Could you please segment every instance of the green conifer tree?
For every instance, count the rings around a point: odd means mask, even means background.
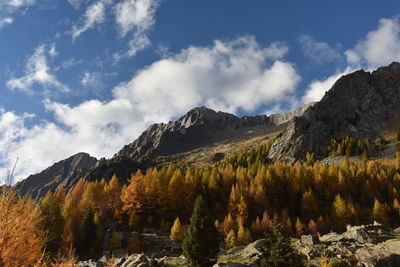
[[[205,267],[212,266],[212,263],[215,262],[218,251],[219,245],[217,238],[218,233],[214,225],[213,220],[202,196],[199,196],[196,200],[192,216],[190,220],[190,225],[183,242],[183,253],[193,267]]]
[[[271,226],[272,227],[270,235],[267,236],[266,241],[266,245],[260,263],[261,267],[282,266],[301,266],[299,256],[294,249],[291,244],[291,240],[289,235],[285,234],[284,226],[278,222],[275,217]]]
[[[81,254],[86,255],[90,253],[92,249],[95,245],[96,237],[96,226],[94,222],[94,214],[91,208],[89,208],[83,218],[81,228],[79,242],[79,250]]]

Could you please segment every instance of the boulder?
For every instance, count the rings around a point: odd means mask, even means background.
[[[351,229],[343,234],[344,238],[347,239],[354,240],[361,244],[370,243],[376,243],[376,238],[367,233],[367,231],[363,228],[353,228],[355,229]]]
[[[393,231],[394,234],[400,234],[400,227],[399,227],[395,229]]]
[[[242,246],[233,248],[227,251],[219,256],[218,260],[221,264],[230,264],[239,262],[242,264],[248,264],[244,266],[257,266],[255,265],[251,265],[258,262],[263,252],[266,245],[266,239],[261,239],[251,243],[246,246]],[[231,266],[227,265],[225,266]]]
[[[119,266],[124,267],[137,267],[142,266],[140,267],[145,267],[149,266],[149,262],[146,256],[142,254],[133,254],[129,256],[124,263]]]
[[[91,260],[78,262],[78,267],[102,267],[106,266],[104,264],[100,262],[96,262],[90,259]]]
[[[340,234],[334,233],[336,232],[333,232],[326,234],[320,237],[319,238],[320,242],[326,243],[333,242],[338,242],[343,240],[344,238],[344,236]]]
[[[302,235],[300,240],[302,245],[311,246],[315,244],[319,243],[319,241],[317,237],[312,235]]]
[[[369,267],[391,267],[400,266],[400,240],[395,239],[391,239],[373,246],[369,247],[364,247],[359,249],[355,252],[355,256],[358,261],[362,266]]]

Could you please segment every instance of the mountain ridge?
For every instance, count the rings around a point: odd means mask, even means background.
[[[379,68],[372,72],[360,70],[341,77],[319,102],[304,112],[303,116],[293,119],[289,124],[284,134],[272,145],[269,156],[273,160],[279,160],[294,161],[304,158],[306,152],[317,152],[318,148],[326,147],[331,139],[347,136],[357,137],[363,139],[367,138],[371,141],[386,134],[391,121],[398,119],[400,108],[400,63],[394,62],[388,66]]]

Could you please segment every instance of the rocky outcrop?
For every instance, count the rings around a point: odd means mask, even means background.
[[[293,243],[296,250],[307,258],[310,266],[321,266],[321,261],[328,258],[329,262],[337,264],[337,266],[355,266],[358,262],[358,266],[372,267],[375,266],[400,266],[400,241],[397,237],[395,230],[388,229],[377,223],[369,225],[353,226],[348,226],[345,232],[341,233],[329,233],[324,235],[319,238],[319,242],[302,242],[311,240],[308,236],[302,236],[300,240],[294,239]]]
[[[117,156],[125,155],[134,158],[139,158],[145,156],[148,158],[153,158],[157,156],[168,156],[188,151],[218,142],[233,140],[237,138],[249,137],[260,132],[266,133],[275,131],[282,128],[277,126],[282,125],[295,116],[299,116],[310,106],[306,106],[297,110],[283,114],[274,114],[269,117],[265,115],[238,117],[232,114],[212,110],[205,107],[198,107],[191,110],[185,115],[174,122],[154,124],[141,134],[140,137],[117,153]]]
[[[352,136],[362,138],[368,138],[372,140],[385,134],[385,130],[393,120],[398,119],[400,112],[400,63],[393,63],[388,66],[380,68],[372,73],[360,70],[340,78],[318,103],[306,110],[303,115],[292,120],[289,124],[286,131],[272,146],[269,155],[270,159],[292,161],[303,158],[306,152],[310,151],[315,152],[318,147],[326,147],[329,143],[330,139],[335,137]]]
[[[269,117],[272,122],[277,125],[283,124],[288,122],[293,119],[293,118],[302,116],[305,111],[309,108],[315,105],[318,102],[312,102],[292,111],[286,112],[287,113],[275,114],[271,114]]]
[[[366,267],[391,267],[400,266],[400,240],[396,239],[392,239],[379,244],[375,246],[362,248],[358,249],[355,253],[355,257],[356,257],[359,263]]]
[[[50,190],[55,190],[61,183],[67,190],[73,186],[88,170],[96,166],[98,160],[86,153],[79,153],[64,160],[58,162],[37,174],[31,175],[24,180],[16,184],[15,187],[21,194],[29,194],[34,197],[38,196],[40,197],[45,195]]]

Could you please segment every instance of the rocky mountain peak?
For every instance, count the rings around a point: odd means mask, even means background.
[[[15,185],[16,189],[23,194],[30,194],[33,196],[43,196],[49,190],[54,190],[61,184],[68,189],[73,185],[90,169],[96,166],[98,160],[86,153],[82,152],[74,155],[64,160],[55,163],[40,173],[31,175],[27,178]]]
[[[392,122],[399,119],[400,105],[400,64],[395,62],[388,66],[380,68],[372,73],[360,70],[344,76],[340,78],[324,96],[321,101],[317,103],[306,111],[303,116],[295,119],[291,121],[285,133],[272,146],[270,152],[270,158],[275,159],[283,159],[292,161],[302,158],[307,151],[315,152],[318,147],[326,147],[329,143],[330,139],[348,136],[358,137],[362,139],[368,138],[373,141],[376,138],[386,134],[389,126]]]
[[[263,131],[265,133],[272,129],[277,130],[277,126],[285,123],[295,116],[301,115],[309,106],[286,114],[276,115],[269,117],[265,115],[238,117],[232,114],[214,110],[201,106],[192,109],[176,121],[165,124],[154,124],[147,129],[141,136],[132,143],[124,147],[116,156],[128,156],[132,158],[139,158],[145,156],[151,159],[160,156],[167,156],[184,152],[216,143],[243,137],[251,133]]]
[[[217,112],[213,110],[203,106],[199,107],[194,108],[185,114],[185,115],[178,119],[178,125],[185,128],[188,128],[194,125],[199,124],[203,124],[209,122],[223,120],[229,120],[229,119],[233,120],[238,117],[231,114],[226,113],[222,112]]]

